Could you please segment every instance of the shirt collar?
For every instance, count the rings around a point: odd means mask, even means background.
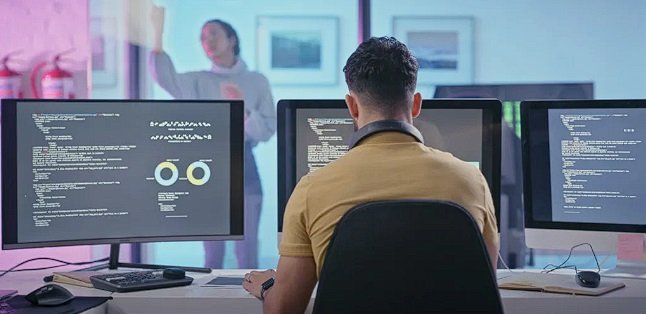
[[[419,130],[412,125],[403,121],[395,120],[379,120],[367,124],[363,126],[353,134],[349,144],[351,149],[352,148],[365,139],[375,134],[383,132],[398,132],[411,135],[416,141],[422,143],[424,142],[423,135],[419,131]]]
[[[370,135],[359,142],[355,147],[361,146],[367,144],[383,144],[406,143],[419,143],[412,135],[396,131],[385,131]]]

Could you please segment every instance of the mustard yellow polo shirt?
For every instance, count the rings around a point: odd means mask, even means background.
[[[303,177],[296,186],[288,202],[284,215],[283,234],[279,249],[280,256],[313,256],[319,276],[329,243],[338,221],[352,207],[369,201],[424,198],[451,201],[461,205],[470,212],[482,232],[487,247],[498,246],[498,233],[492,199],[487,183],[480,171],[474,166],[460,160],[448,153],[424,146],[409,135],[397,132],[381,132],[368,137],[341,158],[318,170]]]

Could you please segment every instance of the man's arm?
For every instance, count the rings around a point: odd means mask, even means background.
[[[491,261],[491,265],[495,274],[497,269],[498,255],[500,248],[499,242],[498,229],[495,212],[496,212],[490,190],[484,176],[481,176],[482,184],[484,191],[484,196],[485,212],[483,218],[482,232],[488,254]]]
[[[267,314],[274,313],[304,313],[311,298],[312,292],[317,281],[316,270],[316,266],[313,257],[299,257],[281,256],[279,260],[278,267],[275,274],[275,284],[265,292],[263,296],[264,297],[263,312]],[[274,275],[272,271],[265,271],[263,272],[252,272],[245,277],[244,288],[256,297],[260,298],[261,284]]]
[[[491,263],[494,273],[495,275],[497,268],[498,255],[499,249],[499,245],[498,241],[492,241],[492,243],[486,243],[487,245],[486,246]]]

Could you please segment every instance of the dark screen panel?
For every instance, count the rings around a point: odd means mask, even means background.
[[[527,101],[522,104],[523,134],[522,142],[525,180],[525,225],[529,228],[637,232],[646,232],[646,216],[642,208],[646,195],[638,183],[646,173],[646,168],[642,160],[646,158],[646,145],[643,141],[645,134],[641,127],[646,116],[646,100],[582,100],[578,101]]]
[[[84,244],[207,239],[243,238],[243,104],[238,101],[129,101],[88,100],[66,101],[44,100],[4,100],[2,108],[2,154],[3,248],[16,248]]]

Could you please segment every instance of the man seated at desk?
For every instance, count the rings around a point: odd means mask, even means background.
[[[279,250],[280,258],[276,271],[251,272],[245,276],[244,288],[263,301],[264,313],[304,313],[319,276],[330,239],[340,218],[354,206],[376,200],[409,199],[434,199],[451,201],[461,205],[470,212],[482,232],[492,265],[496,265],[499,246],[493,201],[486,181],[478,169],[454,157],[450,154],[424,145],[421,134],[411,123],[421,113],[422,95],[416,91],[418,63],[406,46],[392,37],[372,38],[361,44],[349,58],[343,70],[349,90],[345,98],[351,116],[357,128],[350,151],[342,158],[302,178],[292,193],[285,212],[283,235]]]

